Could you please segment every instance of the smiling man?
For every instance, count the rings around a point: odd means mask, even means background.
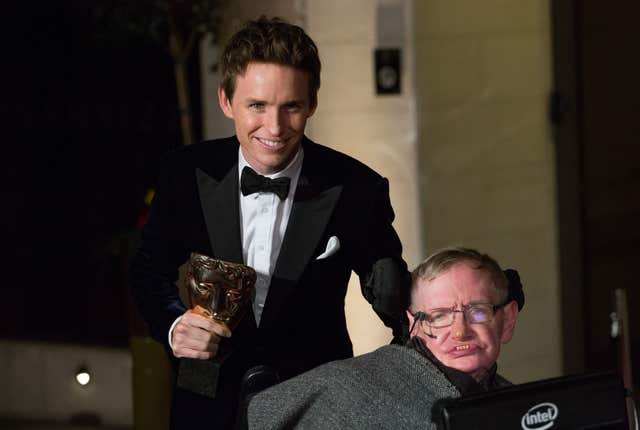
[[[243,374],[256,365],[268,365],[284,380],[321,364],[354,355],[345,320],[344,299],[352,270],[359,275],[363,294],[386,325],[392,329],[396,340],[403,336],[404,312],[408,303],[410,280],[399,239],[392,225],[393,216],[387,179],[353,158],[313,142],[304,136],[306,123],[316,110],[321,68],[316,45],[301,28],[277,19],[262,18],[248,23],[232,36],[224,51],[220,63],[222,78],[218,94],[221,110],[235,123],[235,136],[184,147],[166,157],[141,245],[131,265],[131,282],[134,298],[154,337],[166,347],[180,375],[203,381],[202,386],[177,383],[173,395],[172,428],[188,428],[205,424],[209,428],[234,428]],[[193,252],[235,263],[245,263],[257,272],[256,292],[251,309],[234,330],[194,313],[181,299],[175,286],[179,268]]]
[[[468,248],[447,248],[432,255],[413,271],[411,301],[407,316],[411,326],[411,338],[405,346],[389,345],[365,355],[324,365],[260,393],[251,402],[249,408],[249,428],[261,429],[300,428],[337,429],[394,429],[436,428],[430,413],[437,400],[484,392],[511,384],[496,372],[501,345],[509,342],[513,335],[519,312],[525,302],[517,272],[510,270],[503,272],[497,262],[487,255]]]
[[[218,91],[220,105],[226,116],[234,120],[237,138],[246,162],[261,174],[268,175],[276,173],[284,169],[298,153],[303,138],[307,119],[313,115],[316,107],[316,97],[309,94],[310,79],[306,72],[284,65],[270,63],[257,62],[248,64],[243,75],[236,76],[235,89],[225,89],[220,87]]]

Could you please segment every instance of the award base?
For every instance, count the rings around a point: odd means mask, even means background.
[[[204,360],[188,358],[181,358],[180,360],[176,384],[181,388],[212,399],[216,397],[217,388],[220,369],[224,361],[229,354],[228,352],[208,360]]]

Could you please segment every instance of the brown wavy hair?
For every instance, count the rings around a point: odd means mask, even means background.
[[[252,62],[273,63],[293,67],[307,73],[309,77],[309,96],[311,105],[315,106],[317,102],[317,93],[320,86],[320,75],[321,65],[316,44],[312,40],[301,27],[289,23],[276,17],[270,19],[263,15],[258,19],[247,22],[242,28],[231,37],[224,50],[219,63],[222,75],[220,86],[229,100],[233,98],[237,76],[245,73],[248,64]]]

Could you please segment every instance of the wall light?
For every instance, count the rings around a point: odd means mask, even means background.
[[[91,379],[91,375],[87,367],[85,366],[80,366],[76,372],[75,378],[78,384],[82,385],[80,386],[85,386],[90,383]]]

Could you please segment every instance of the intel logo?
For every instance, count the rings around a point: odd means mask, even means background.
[[[527,430],[544,430],[554,426],[554,421],[558,415],[558,409],[556,405],[552,403],[547,402],[538,404],[530,408],[523,416],[521,422],[522,429]]]

